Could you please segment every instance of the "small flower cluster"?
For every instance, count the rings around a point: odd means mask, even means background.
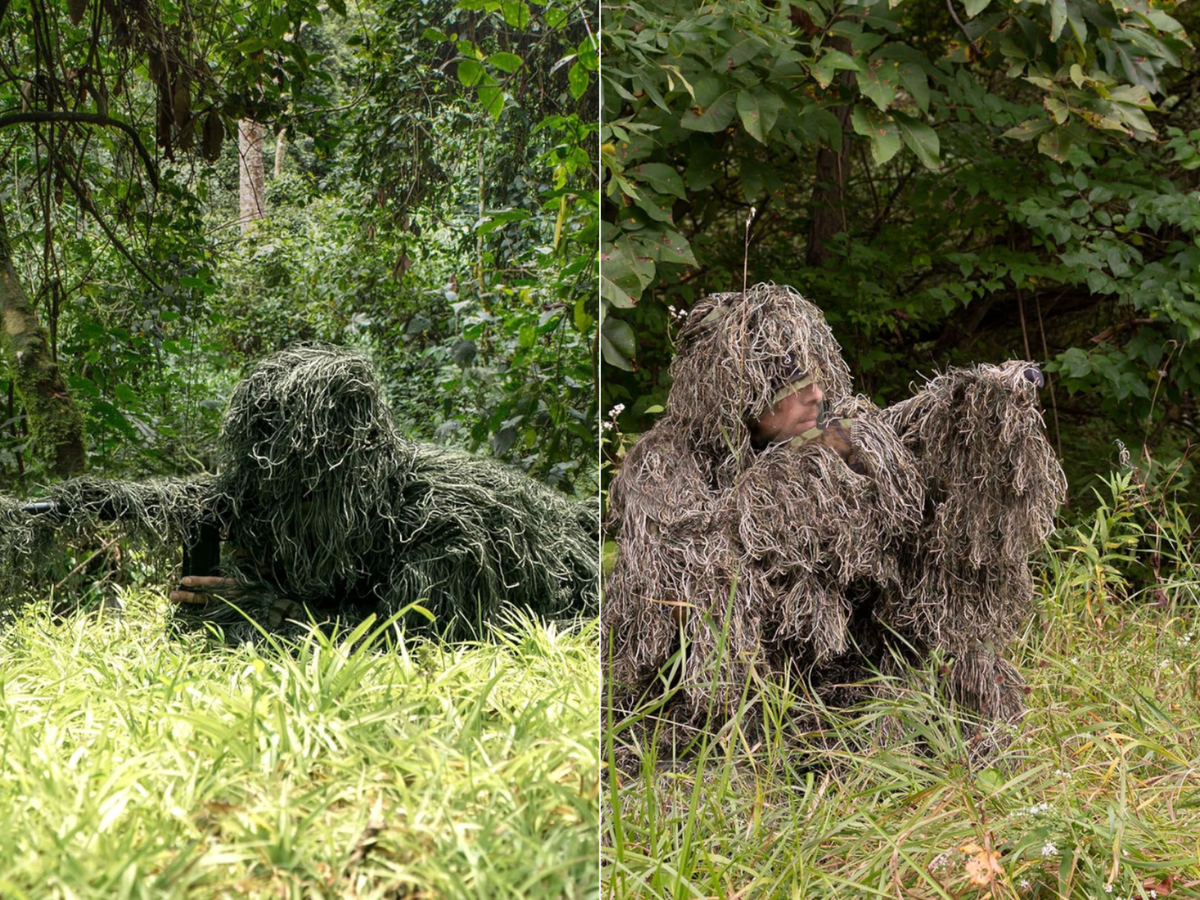
[[[946,871],[951,865],[953,851],[947,851],[938,854],[928,865],[928,871],[932,873],[938,873]]]
[[[682,320],[686,319],[688,314],[687,311],[678,310],[674,305],[668,305],[667,309],[672,319],[678,320]]]
[[[600,424],[602,429],[606,431],[616,429],[616,420],[625,408],[624,404],[618,403],[609,411],[608,418]]]
[[[1021,809],[1016,811],[1015,815],[1019,817],[1035,817],[1047,813],[1050,809],[1050,804],[1044,801],[1036,803],[1029,807]]]
[[[1058,849],[1054,843],[1048,841],[1041,847],[1041,856],[1044,858],[1048,858],[1057,857],[1059,853]]]

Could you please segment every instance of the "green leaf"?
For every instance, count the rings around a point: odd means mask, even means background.
[[[1028,141],[1049,131],[1055,127],[1055,123],[1049,118],[1032,119],[1010,129],[1004,133],[1001,137],[1014,138],[1021,141]]]
[[[867,64],[866,71],[857,72],[856,77],[859,88],[863,95],[872,100],[881,111],[887,109],[895,98],[895,87],[894,78],[898,81],[897,67],[894,62],[876,57]]]
[[[683,180],[674,167],[659,163],[642,163],[632,168],[631,172],[657,192],[661,194],[670,194],[686,200],[686,193]]]
[[[586,334],[595,322],[595,318],[588,312],[587,305],[587,299],[581,298],[574,305],[572,322],[576,331],[581,334]]]
[[[234,49],[244,54],[250,54],[258,52],[264,49],[267,45],[267,40],[261,37],[251,37],[236,44]]]
[[[940,164],[940,143],[936,132],[928,125],[923,122],[902,114],[896,113],[895,118],[904,142],[917,156],[928,169],[937,169]]]
[[[345,0],[329,0],[329,6],[336,14],[345,17],[347,14],[347,9]]]
[[[498,120],[503,110],[505,98],[503,92],[498,86],[492,85],[479,86],[479,98],[484,109],[494,120]]]
[[[531,212],[521,209],[509,209],[488,216],[480,221],[476,228],[477,233],[481,235],[487,235],[509,223],[523,221],[531,219]]]
[[[461,83],[469,87],[474,86],[479,83],[485,74],[485,70],[481,63],[473,59],[460,59],[457,69],[457,75]]]
[[[1051,30],[1050,37],[1051,41],[1057,41],[1068,19],[1066,0],[1050,0],[1049,4],[1051,15]]]
[[[882,165],[891,159],[902,148],[902,141],[899,129],[893,116],[882,113],[876,109],[859,104],[855,106],[851,118],[855,132],[870,139],[872,156],[877,165]]]
[[[836,70],[848,70],[859,71],[862,67],[860,62],[841,51],[833,49],[828,49],[817,64],[811,68],[811,74],[822,88],[827,88],[832,81]]]
[[[737,43],[726,53],[721,61],[723,70],[729,70],[746,63],[758,56],[768,46],[763,40],[757,37],[751,36],[745,38]]]
[[[610,316],[605,318],[601,325],[601,351],[605,361],[625,371],[634,371],[632,360],[636,353],[636,336],[628,323]]]
[[[760,89],[754,93],[743,90],[738,93],[736,105],[743,124],[747,131],[761,143],[766,143],[766,137],[773,127],[784,104],[780,98],[768,90]]]
[[[531,14],[528,4],[522,0],[501,0],[500,7],[504,20],[509,26],[520,29],[527,28],[531,20]]]
[[[696,131],[713,133],[722,131],[730,125],[736,113],[736,93],[732,91],[727,91],[722,94],[705,110],[699,114],[690,110],[683,116],[680,123],[681,127]]]
[[[1061,163],[1065,161],[1072,142],[1070,134],[1067,128],[1056,128],[1043,134],[1039,140],[1038,146],[1039,152],[1052,158],[1056,161]]]
[[[652,260],[659,263],[668,264],[673,263],[694,266],[698,264],[688,241],[683,235],[672,229],[665,228],[660,230],[645,229],[634,233],[630,239],[635,243],[641,245]]]
[[[923,67],[923,57],[917,50],[904,44],[890,44],[877,54],[880,59],[890,60],[895,74],[892,80],[894,85],[896,76],[922,112],[928,112],[930,97],[927,73]]]
[[[632,308],[637,300],[604,273],[603,267],[600,278],[600,295],[602,299],[606,300],[614,306],[620,308]]]
[[[570,67],[568,74],[569,91],[572,97],[577,100],[580,99],[587,90],[590,77],[585,67],[581,63],[577,62]]]
[[[964,0],[964,7],[968,18],[973,18],[987,8],[992,0]]]
[[[508,74],[514,73],[520,69],[523,64],[522,58],[515,54],[508,52],[496,52],[487,57],[487,63]]]

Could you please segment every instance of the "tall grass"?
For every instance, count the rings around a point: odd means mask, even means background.
[[[0,898],[432,897],[578,897],[595,896],[598,812],[598,678],[595,623],[561,627],[514,619],[483,644],[404,643],[386,628],[329,636],[314,632],[296,645],[217,649],[199,637],[167,634],[161,601],[141,590],[127,595],[121,617],[77,614],[60,621],[34,606],[0,634]]]
[[[878,697],[836,718],[818,732],[798,733],[794,724],[806,710],[798,692],[781,685],[749,684],[746,701],[759,699],[754,743],[734,725],[708,739],[688,758],[673,760],[646,746],[631,771],[608,771],[602,832],[604,897],[1146,898],[1200,896],[1200,680],[1196,588],[1200,582],[1187,517],[1126,474],[1112,476],[1095,517],[1062,532],[1043,554],[1036,614],[1012,653],[1029,683],[1029,715],[1005,748],[984,756],[938,689],[940,660],[901,679],[880,679]],[[605,753],[615,762],[632,733],[609,721]]]

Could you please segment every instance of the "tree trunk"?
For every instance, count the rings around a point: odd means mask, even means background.
[[[86,461],[82,415],[71,399],[49,348],[47,331],[39,322],[34,308],[18,279],[11,257],[11,245],[3,212],[0,207],[0,309],[3,319],[9,365],[17,390],[25,407],[28,423],[40,454],[50,459],[52,473],[65,478],[82,470]]]
[[[826,244],[831,237],[845,229],[844,190],[849,167],[850,139],[848,129],[851,108],[847,103],[832,110],[841,127],[842,135],[841,146],[835,149],[822,144],[817,151],[815,182],[811,202],[811,223],[806,262],[811,267],[822,267],[830,256]],[[847,71],[839,71],[833,83],[841,94],[848,95],[852,85],[853,75]],[[838,37],[831,42],[832,47],[848,54],[852,50],[847,39]]]
[[[276,140],[273,173],[275,178],[281,177],[286,151],[286,139],[285,132],[281,130],[276,136]]]
[[[251,228],[254,221],[263,218],[265,214],[264,189],[265,180],[263,150],[264,128],[262,124],[251,120],[240,120],[239,125],[239,219],[243,236]]]

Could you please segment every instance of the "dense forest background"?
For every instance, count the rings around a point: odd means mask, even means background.
[[[1153,486],[1195,491],[1193,455],[1200,428],[1200,65],[1187,35],[1197,30],[1196,9],[1159,0],[929,0],[694,3],[651,0],[606,8],[603,18],[602,263],[603,406],[624,438],[605,440],[610,459],[663,408],[677,319],[705,292],[734,290],[766,280],[793,285],[824,309],[850,363],[857,389],[885,405],[909,395],[913,381],[948,365],[1018,358],[1038,360],[1050,375],[1042,397],[1049,434],[1065,462],[1075,506],[1086,505],[1097,473],[1108,473],[1126,447]]]
[[[583,6],[515,0],[328,0],[202,0],[0,0],[0,292],[6,337],[0,372],[0,491],[33,492],[39,483],[84,471],[131,477],[209,469],[220,416],[232,385],[250,361],[294,341],[315,340],[362,346],[384,373],[393,407],[408,434],[502,457],[567,492],[594,493],[596,442],[597,46],[595,13]]]

